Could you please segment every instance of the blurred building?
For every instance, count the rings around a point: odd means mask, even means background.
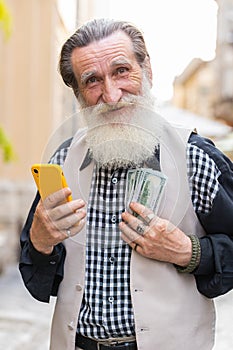
[[[186,68],[183,73],[174,80],[174,95],[173,102],[175,106],[186,109],[209,118],[216,118],[221,120],[233,127],[233,39],[233,0],[216,0],[218,7],[217,29],[216,54],[214,60],[207,62],[195,58]]]
[[[173,104],[178,107],[188,110],[199,115],[202,115],[209,118],[213,118],[213,107],[215,103],[216,96],[215,89],[215,67],[214,69],[215,63],[214,61],[208,62],[203,61],[195,57],[186,68],[181,75],[177,76],[174,81],[174,87]]]
[[[87,21],[94,18],[107,17],[109,16],[110,12],[111,5],[111,1],[107,0],[77,0],[77,21],[78,25],[81,25]]]
[[[58,72],[59,53],[62,45],[70,33],[65,16],[64,6],[67,1],[57,0],[4,0],[12,17],[12,32],[10,38],[6,41],[0,31],[0,50],[1,54],[0,77],[0,126],[3,127],[13,146],[17,159],[9,164],[3,164],[0,153],[0,270],[2,259],[6,262],[16,258],[17,241],[15,237],[19,233],[35,191],[35,187],[30,172],[31,164],[43,161],[44,148],[55,131],[63,123],[65,119],[73,113],[75,108],[75,103],[72,93],[68,87],[66,88]],[[73,6],[73,22],[76,23],[76,0],[68,0]],[[8,251],[16,252],[9,257]],[[69,26],[72,20],[72,16],[69,16]]]
[[[216,89],[217,97],[215,106],[215,117],[225,120],[228,124],[233,125],[233,0],[216,0],[219,6],[218,13],[217,43],[216,48]]]

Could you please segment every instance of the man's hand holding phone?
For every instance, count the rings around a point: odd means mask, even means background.
[[[30,238],[33,245],[36,250],[44,254],[51,254],[54,248],[54,246],[66,239],[79,233],[83,227],[85,222],[86,211],[84,208],[86,203],[81,199],[71,200],[71,190],[67,187],[63,188],[64,182],[60,189],[48,195],[38,203],[34,216],[34,217],[30,232]],[[51,183],[51,179],[47,181],[36,181],[39,192],[44,191],[41,187],[43,182],[43,187],[47,184]],[[54,171],[49,172],[54,174]]]

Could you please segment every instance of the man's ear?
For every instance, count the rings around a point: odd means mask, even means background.
[[[151,88],[152,87],[152,83],[153,77],[151,65],[150,61],[150,57],[148,56],[146,56],[146,57],[143,64],[144,64],[145,69],[148,79],[150,83]]]

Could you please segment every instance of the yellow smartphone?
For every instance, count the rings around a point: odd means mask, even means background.
[[[68,187],[62,168],[59,165],[55,164],[35,164],[31,166],[31,171],[35,182],[39,192],[42,199],[43,200],[49,195],[65,187]],[[73,197],[69,196],[66,201],[71,201]]]

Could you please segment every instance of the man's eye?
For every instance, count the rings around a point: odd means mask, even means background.
[[[121,75],[125,75],[123,74],[128,73],[128,68],[124,67],[121,67],[117,69],[117,73]]]
[[[86,85],[96,83],[98,81],[96,77],[92,76],[94,77],[90,77],[86,82]]]

